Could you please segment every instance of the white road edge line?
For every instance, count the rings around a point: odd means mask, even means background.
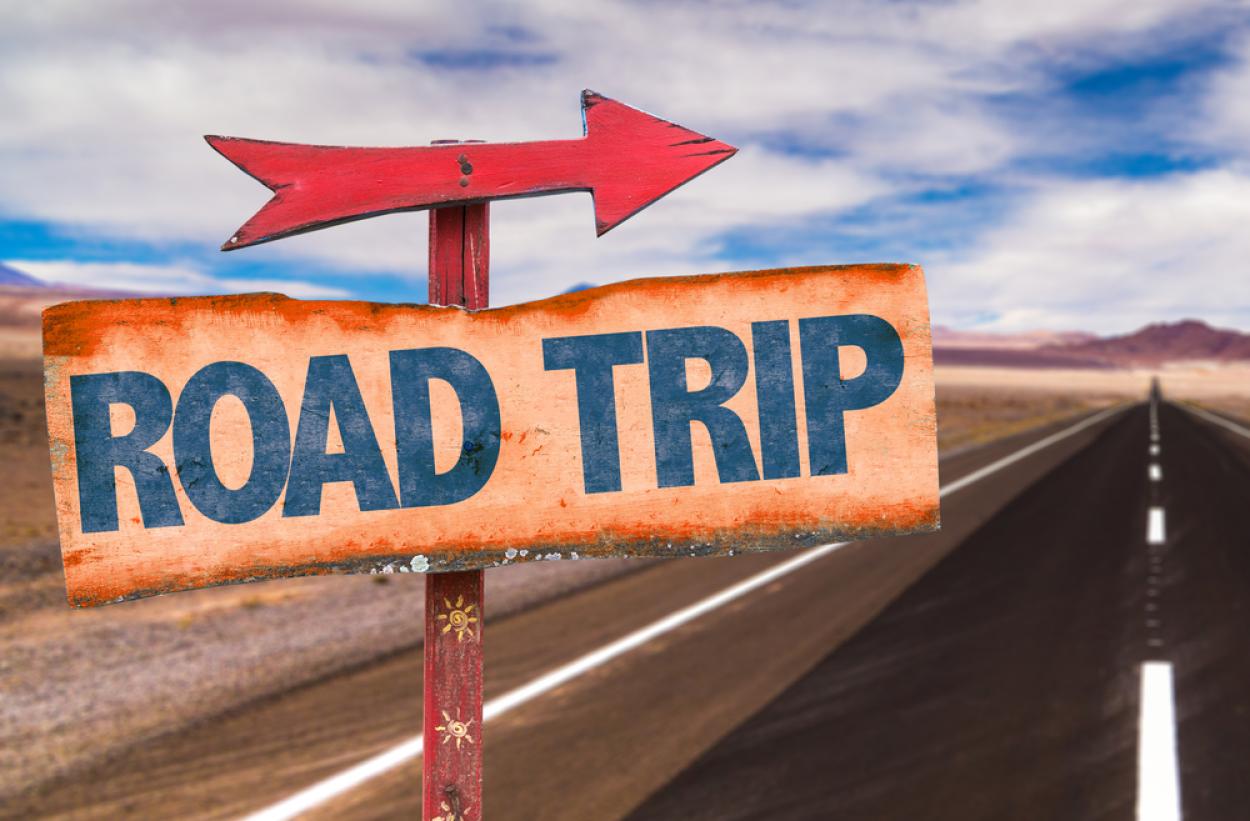
[[[1175,718],[1172,665],[1167,662],[1149,661],[1142,664],[1138,753],[1138,776],[1136,817],[1138,821],[1178,821],[1181,817],[1180,791]]]
[[[1160,545],[1164,544],[1166,540],[1165,521],[1165,512],[1163,507],[1151,507],[1148,512],[1148,522],[1147,543],[1151,545]]]
[[[850,542],[839,542],[815,547],[642,628],[483,704],[483,722],[488,721],[597,667],[777,579],[838,550]],[[419,735],[246,817],[243,821],[287,821],[421,755],[423,748],[423,736]],[[1031,455],[1094,425],[1130,405],[1122,404],[1104,410],[940,488],[940,497],[946,497]]]
[[[1250,429],[1196,406],[1189,404],[1185,404],[1180,406],[1198,416],[1223,427],[1246,438],[1250,438]]]
[[[1042,439],[1014,453],[954,481],[941,489],[940,493],[942,497],[952,494],[1029,456],[1079,432],[1128,407],[1122,404],[1108,408],[1072,426]]]

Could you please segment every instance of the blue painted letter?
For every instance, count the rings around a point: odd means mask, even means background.
[[[648,331],[646,338],[658,483],[660,487],[694,485],[693,459],[690,424],[697,420],[705,426],[710,437],[720,482],[758,481],[759,473],[743,422],[738,415],[722,405],[741,390],[748,374],[748,356],[742,340],[724,328],[703,326],[685,328]],[[686,361],[689,357],[707,360],[712,371],[708,387],[692,392],[687,388]]]
[[[575,374],[585,492],[590,493],[621,491],[620,461],[613,368],[617,365],[638,364],[643,361],[642,332],[630,332],[543,339],[544,370],[574,369]]]
[[[132,371],[73,376],[70,380],[81,524],[84,533],[119,530],[115,467],[123,467],[131,472],[137,493],[144,528],[182,525],[183,521],[167,465],[148,449],[169,429],[172,413],[171,395],[163,382],[148,373]],[[111,431],[110,404],[127,404],[135,413],[134,429],[122,436],[113,436]]]
[[[404,508],[451,504],[469,498],[482,488],[493,472],[500,450],[501,419],[497,395],[489,374],[479,360],[459,349],[441,347],[391,351],[390,360],[401,502]],[[441,379],[452,386],[459,398],[463,423],[461,453],[455,467],[438,475],[435,470],[429,383],[431,379]]]
[[[759,418],[764,479],[793,478],[801,475],[797,429],[794,376],[792,363],[789,320],[752,323],[755,377]]]
[[[327,482],[353,482],[359,509],[365,511],[398,508],[394,489],[349,360],[346,355],[314,357],[310,358],[283,512],[284,517],[319,515],[323,488]],[[333,409],[343,446],[343,453],[327,453],[330,414]]]
[[[864,409],[881,403],[893,393],[900,383],[904,366],[903,348],[897,331],[886,321],[876,316],[861,314],[800,319],[799,327],[811,475],[845,474],[848,470],[844,418],[845,411]],[[864,351],[867,362],[864,372],[852,380],[841,379],[839,346],[856,346]]]
[[[218,522],[236,524],[254,520],[270,509],[280,496],[286,482],[291,450],[290,430],[282,398],[270,380],[255,367],[239,362],[222,361],[210,364],[193,375],[180,395],[173,423],[175,461],[180,481],[188,497],[201,513]],[[214,406],[227,394],[241,399],[249,418],[252,435],[253,461],[250,474],[243,486],[237,489],[228,488],[221,481],[212,462],[210,424]]]

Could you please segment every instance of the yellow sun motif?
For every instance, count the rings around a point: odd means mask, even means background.
[[[476,606],[472,604],[465,606],[463,596],[458,596],[454,606],[449,599],[444,598],[444,603],[449,613],[438,613],[437,620],[445,623],[440,633],[444,635],[455,629],[458,641],[462,641],[466,634],[472,639],[475,635],[472,625],[478,622],[478,618],[471,614]]]
[[[436,731],[443,734],[442,743],[446,744],[454,738],[458,750],[463,742],[473,743],[474,739],[469,732],[470,725],[474,722],[471,718],[468,722],[461,722],[458,712],[454,719],[445,709],[442,713],[444,720],[444,724],[435,727]]]
[[[457,815],[452,808],[447,802],[440,802],[440,806],[444,814],[437,815],[431,821],[463,821],[467,817],[463,814]]]

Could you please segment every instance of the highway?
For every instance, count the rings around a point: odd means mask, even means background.
[[[1250,601],[1250,430],[1170,404],[1143,402],[944,457],[942,532],[789,553],[664,562],[489,624],[486,641],[486,813],[491,819],[976,818],[1134,818],[1168,818],[1169,802],[1181,803],[1187,819],[1239,818],[1250,786],[1243,752],[1250,747],[1250,667],[1243,659]],[[419,818],[420,795],[421,661],[419,649],[395,655],[160,738],[28,796],[13,817]]]
[[[810,818],[1067,819],[1176,818],[1177,791],[1185,819],[1243,819],[1250,793],[1245,750],[1250,749],[1250,668],[1242,651],[1250,631],[1250,466],[1245,439],[1164,402],[1153,433],[1146,406],[1126,414],[1087,447],[1017,498],[858,634],[709,750],[631,815],[638,819],[762,818],[771,815]],[[1149,712],[1139,679],[1145,662],[1171,675],[1177,716],[1172,770],[1139,758],[1149,747]]]

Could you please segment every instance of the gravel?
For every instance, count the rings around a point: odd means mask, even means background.
[[[117,753],[152,736],[207,719],[249,700],[262,698],[422,643],[424,578],[418,575],[328,577],[284,580],[205,590],[77,611],[66,606],[56,546],[44,543],[5,549],[0,558],[0,728],[0,800]],[[639,560],[596,561],[522,564],[487,572],[487,616],[493,619],[648,564]]]

